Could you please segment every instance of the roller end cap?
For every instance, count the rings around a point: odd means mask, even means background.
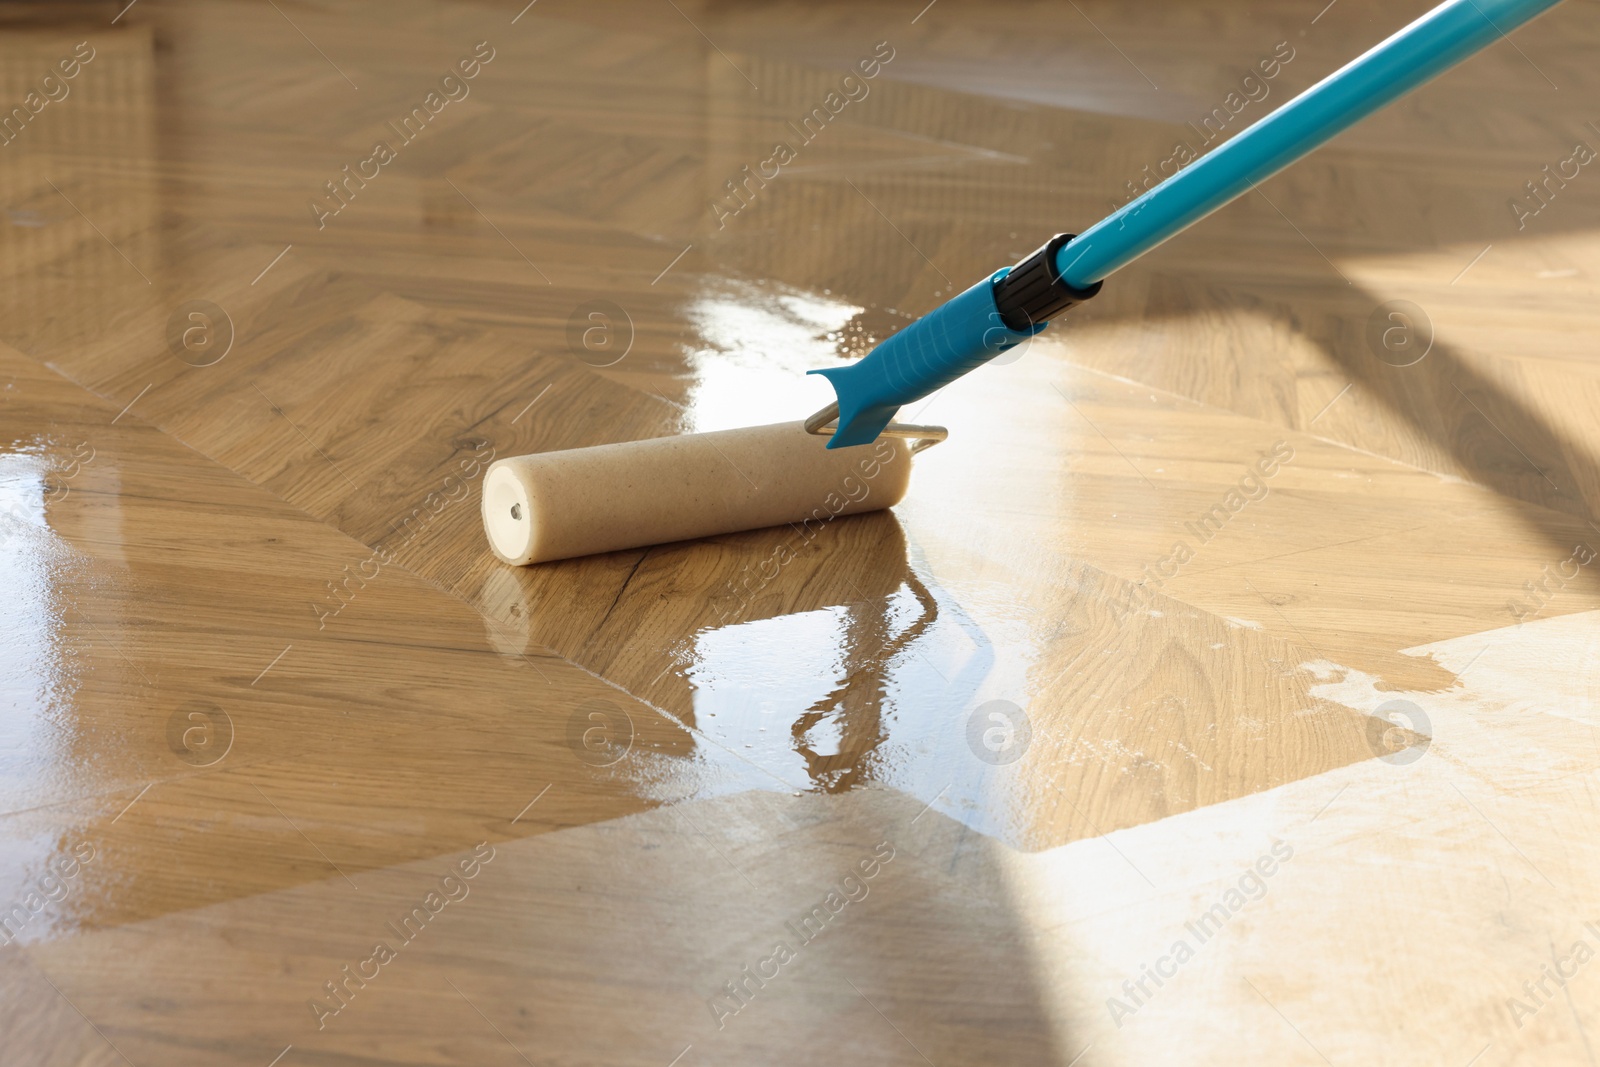
[[[482,493],[482,510],[485,529],[492,549],[499,558],[508,563],[518,566],[528,564],[532,558],[534,543],[534,523],[533,504],[520,480],[507,468],[496,462],[485,476]]]

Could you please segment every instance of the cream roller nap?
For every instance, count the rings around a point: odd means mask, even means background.
[[[801,421],[536,454],[495,461],[485,477],[482,505],[485,526],[492,549],[505,562],[521,565],[790,523],[804,523],[887,508],[901,501],[908,487],[913,446],[909,440],[887,436],[867,445],[831,449]]]

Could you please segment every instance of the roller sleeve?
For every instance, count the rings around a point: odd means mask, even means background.
[[[910,449],[907,441],[886,437],[867,445],[829,450],[824,438],[807,433],[800,421],[519,456],[495,461],[485,476],[482,503],[486,534],[496,555],[510,564],[528,564],[792,523],[821,523],[842,516],[891,507],[903,498],[910,479]]]

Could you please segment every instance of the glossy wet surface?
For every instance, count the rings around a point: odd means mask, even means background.
[[[1339,6],[893,5],[176,3],[8,7],[0,33],[1,103],[25,108],[0,148],[0,589],[0,1064],[1115,1063],[1585,1063],[1600,1007],[1590,971],[1600,684],[1594,285],[1600,205],[1570,142],[1593,144],[1593,30],[1582,7],[1565,6],[1128,269],[1056,329],[906,414],[950,426],[895,511],[511,570],[483,543],[477,489],[496,456],[803,417],[830,395],[806,370],[851,358],[979,276],[1100,215],[1266,59],[1275,72],[1228,133],[1422,11]],[[778,141],[794,158],[760,182]]]

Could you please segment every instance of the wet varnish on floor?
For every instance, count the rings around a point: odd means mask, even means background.
[[[1108,212],[1183,145],[1233,133],[1425,10],[1426,4],[725,3],[199,2],[83,3],[0,10],[0,207],[0,575],[0,1064],[1080,1064],[1590,1064],[1600,1013],[1595,778],[1600,768],[1600,370],[1595,355],[1600,184],[1578,160],[1600,135],[1590,9],[1566,4],[1119,274],[1049,333],[906,413],[951,427],[893,512],[510,570],[484,544],[476,494],[495,457],[806,416],[830,396],[806,371],[850,359],[979,277]]]

